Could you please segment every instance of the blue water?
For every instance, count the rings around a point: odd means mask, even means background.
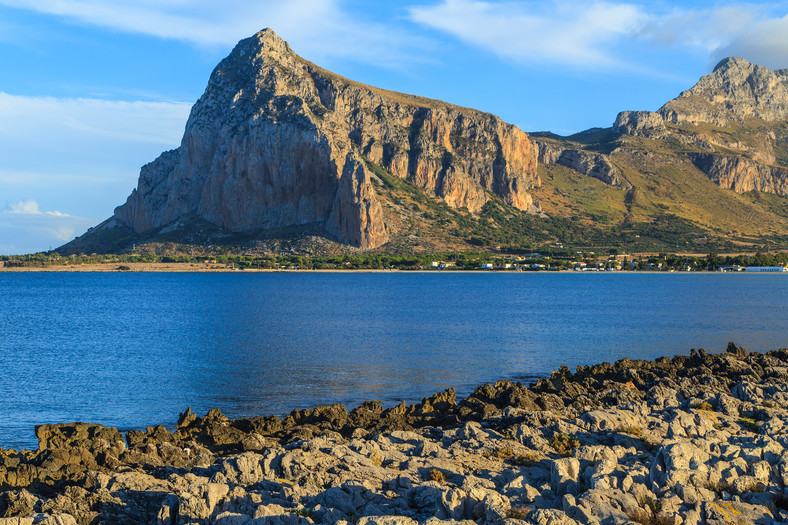
[[[174,425],[179,412],[190,406],[200,414],[215,406],[232,417],[283,413],[321,403],[342,402],[353,408],[363,400],[376,399],[389,406],[404,400],[411,402],[451,386],[466,395],[475,385],[503,378],[529,378],[546,375],[559,366],[687,353],[691,347],[721,352],[730,340],[758,352],[788,347],[788,275],[674,274],[248,273],[0,273],[0,447],[35,447],[34,424],[88,420],[129,430],[156,424]]]

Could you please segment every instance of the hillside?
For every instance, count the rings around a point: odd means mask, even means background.
[[[644,251],[745,251],[788,248],[788,75],[737,59],[724,59],[713,72],[657,112],[623,111],[612,127],[592,129],[566,138],[549,133],[527,134],[492,115],[442,102],[365,86],[326,71],[296,55],[272,30],[265,30],[241,42],[214,71],[204,94],[192,109],[181,146],[142,168],[138,186],[111,218],[58,250],[62,253],[125,252],[142,243],[190,252],[208,248],[265,253],[352,253],[362,251],[401,253],[483,249],[616,248]]]

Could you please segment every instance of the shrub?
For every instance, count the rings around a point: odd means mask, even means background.
[[[752,432],[756,433],[760,430],[757,424],[753,419],[745,417],[741,417],[739,420],[739,424],[748,430]]]
[[[759,481],[753,481],[741,490],[737,490],[736,485],[726,481],[721,481],[715,482],[709,481],[704,484],[704,487],[714,492],[719,496],[723,491],[733,495],[743,496],[749,493],[760,493],[764,492],[766,487],[765,484]]]
[[[643,434],[643,430],[641,427],[633,426],[623,427],[619,429],[619,432],[640,438]]]
[[[560,433],[555,433],[548,444],[557,452],[563,456],[568,456],[574,448],[578,447],[580,444],[579,440],[575,437]]]
[[[540,462],[542,458],[535,454],[528,452],[530,453],[522,454],[518,455],[512,460],[515,465],[523,467],[530,467]]]
[[[712,405],[705,401],[700,402],[692,403],[691,408],[695,409],[708,411],[712,411],[713,409]]]
[[[436,482],[439,483],[443,483],[446,481],[446,477],[444,473],[440,470],[436,469],[432,469],[429,473],[429,476],[431,480]]]
[[[510,447],[499,447],[493,450],[485,452],[484,455],[489,458],[494,458],[502,460],[506,460],[514,458],[514,453]]]

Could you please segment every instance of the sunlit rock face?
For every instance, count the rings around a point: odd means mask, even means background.
[[[410,181],[453,207],[479,211],[493,193],[514,207],[527,211],[535,205],[527,190],[539,184],[536,148],[524,132],[492,115],[436,101],[365,86],[332,74],[297,56],[272,30],[265,30],[241,42],[215,69],[205,92],[192,109],[180,148],[166,153],[142,168],[137,188],[114,216],[140,233],[155,230],[187,216],[201,218],[232,232],[317,224],[331,238],[366,249],[387,243],[388,233],[374,181],[373,163],[393,175]]]
[[[659,112],[665,120],[670,122],[709,123],[721,126],[748,118],[756,118],[771,122],[788,120],[788,70],[771,70],[763,66],[753,64],[741,58],[726,58],[717,65],[712,73],[701,78],[696,85],[662,107]]]

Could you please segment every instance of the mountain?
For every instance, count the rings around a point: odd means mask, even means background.
[[[147,234],[199,219],[232,233],[306,226],[336,241],[362,248],[374,248],[389,241],[389,231],[375,184],[381,182],[374,172],[376,166],[401,179],[405,179],[452,207],[478,212],[493,194],[520,211],[534,207],[528,189],[538,184],[535,147],[521,130],[490,114],[418,97],[390,92],[356,83],[324,70],[296,55],[272,30],[267,29],[243,41],[214,70],[203,96],[193,105],[180,148],[166,152],[141,170],[139,183],[124,205],[116,208],[112,223],[130,227],[137,234]]]
[[[126,251],[139,244],[237,248],[242,250],[319,252],[343,250],[429,251],[492,247],[530,249],[547,244],[578,247],[624,247],[634,249],[731,249],[785,244],[788,237],[788,75],[735,58],[726,59],[693,87],[655,112],[624,111],[610,128],[597,128],[565,138],[549,133],[527,134],[493,115],[425,98],[382,90],[340,77],[301,58],[269,28],[243,41],[214,69],[204,94],[193,107],[179,148],[165,153],[141,169],[138,186],[111,218],[58,250],[62,253]]]
[[[566,215],[570,209],[578,219],[606,224],[621,243],[641,243],[637,239],[645,233],[664,247],[717,246],[732,250],[763,247],[788,247],[788,78],[788,70],[772,71],[739,58],[725,58],[693,87],[667,103],[656,112],[626,111],[620,112],[611,128],[593,129],[568,137],[560,137],[547,133],[534,137],[539,148],[540,174],[545,184],[533,195],[548,215]],[[573,178],[572,173],[591,176],[626,191],[612,192],[595,185],[591,196],[583,195],[577,185],[586,183]]]

